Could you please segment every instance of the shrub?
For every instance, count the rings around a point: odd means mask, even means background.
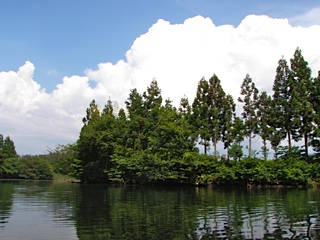
[[[19,164],[19,160],[16,158],[8,158],[4,160],[0,166],[0,178],[9,179],[14,179],[19,178],[19,170],[18,168]]]
[[[20,178],[29,179],[37,179],[50,180],[54,177],[54,172],[52,167],[49,162],[49,161],[42,157],[37,156],[33,156],[33,157],[22,158],[19,162],[19,167],[18,165],[19,171],[19,176]]]

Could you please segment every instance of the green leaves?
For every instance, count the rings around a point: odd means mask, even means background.
[[[2,162],[5,159],[9,158],[13,158],[17,157],[17,153],[16,152],[14,143],[10,138],[8,135],[4,140],[2,134],[0,134],[0,164],[2,159]]]
[[[20,179],[18,178],[27,179],[43,179],[48,180],[53,178],[54,174],[53,168],[49,161],[43,157],[37,156],[28,156],[20,159],[16,158],[9,158],[5,159],[3,163],[0,167],[0,177],[10,179]]]
[[[19,176],[20,178],[31,179],[44,179],[48,180],[53,178],[54,173],[52,165],[50,164],[48,160],[42,157],[41,157],[33,156],[35,157],[30,157],[22,158],[19,162]]]

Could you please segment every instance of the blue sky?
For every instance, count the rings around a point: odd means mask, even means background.
[[[46,0],[0,0],[0,116],[0,133],[11,136],[20,154],[33,153],[43,153],[47,147],[74,142],[77,138],[81,127],[81,120],[90,101],[95,98],[102,106],[108,98],[117,101],[120,107],[134,86],[143,91],[155,76],[165,97],[169,97],[177,103],[185,93],[191,102],[198,81],[203,76],[208,77],[217,72],[228,92],[235,96],[240,92],[238,88],[246,73],[251,73],[261,90],[270,91],[277,62],[282,55],[289,59],[298,45],[315,74],[320,68],[319,30],[320,24],[320,2],[315,0],[303,1],[294,0],[286,1],[267,0],[269,1],[237,0],[228,1],[200,0],[121,0],[117,1],[97,0],[90,1],[78,0],[52,1]]]
[[[210,17],[215,25],[229,24],[236,26],[249,14],[266,15],[277,18],[289,18],[301,14],[320,5],[319,1],[299,1],[295,0],[285,1],[270,0],[266,1],[233,0],[229,1],[199,0],[164,0],[160,1],[152,0],[121,0],[117,1],[101,0],[86,1],[82,0],[53,1],[45,0],[1,0],[0,5],[1,10],[0,21],[0,50],[1,54],[0,63],[0,71],[15,70],[27,60],[35,64],[36,68],[34,79],[49,91],[53,90],[57,84],[61,82],[62,77],[77,74],[82,74],[86,68],[95,68],[100,62],[110,62],[114,63],[123,58],[126,52],[137,37],[144,33],[159,19],[163,19],[173,24],[183,23],[185,19],[200,15],[204,17]]]

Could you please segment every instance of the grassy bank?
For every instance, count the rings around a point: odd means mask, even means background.
[[[53,181],[60,182],[81,182],[78,179],[71,177],[67,175],[58,174],[54,174]]]

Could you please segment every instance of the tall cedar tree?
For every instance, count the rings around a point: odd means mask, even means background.
[[[273,89],[273,105],[272,109],[273,111],[270,115],[272,123],[272,137],[271,144],[275,151],[281,140],[287,137],[288,145],[289,152],[291,152],[292,145],[291,140],[292,134],[294,134],[295,130],[293,110],[292,106],[293,102],[293,84],[291,76],[291,72],[289,68],[286,60],[282,57],[278,62],[278,66],[276,70],[276,75],[274,80]]]
[[[180,114],[186,119],[188,119],[188,118],[191,113],[191,109],[188,98],[185,95],[182,99],[181,97],[179,108],[178,109]]]
[[[128,122],[125,111],[123,108],[120,108],[118,114],[116,121],[117,121],[118,132],[118,136],[116,140],[117,142],[116,147],[118,148],[114,151],[118,154],[125,156],[127,152],[128,152],[126,148],[128,133]]]
[[[8,135],[4,140],[2,133],[1,135],[0,133],[0,164],[5,159],[9,158],[13,158],[17,157],[17,153],[16,152],[14,143],[10,138]]]
[[[224,148],[227,149],[227,159],[229,159],[229,151],[231,144],[231,143],[235,141],[235,137],[232,133],[233,123],[234,118],[235,120],[235,104],[232,96],[228,94],[224,97],[223,101],[223,105],[222,114],[223,118],[222,129],[222,140],[224,144]]]
[[[97,143],[96,128],[97,125],[100,120],[100,112],[98,106],[94,99],[89,105],[86,111],[86,117],[83,118],[84,125],[81,130],[79,138],[77,142],[78,151],[79,157],[80,162],[81,160],[81,168],[82,170],[80,174],[80,179],[85,182],[95,181],[99,171],[97,171],[98,166],[97,160],[100,156],[99,155],[99,148]]]
[[[241,142],[245,140],[244,139],[246,132],[246,126],[242,119],[239,117],[235,117],[232,127],[231,132],[232,137],[235,143],[240,146]]]
[[[293,87],[292,98],[293,96],[293,106],[295,119],[295,123],[297,126],[297,132],[293,136],[293,140],[298,141],[304,138],[304,146],[305,158],[308,159],[308,147],[310,138],[313,131],[313,127],[314,113],[312,104],[311,100],[312,83],[311,74],[311,70],[308,66],[308,63],[304,59],[302,55],[301,50],[297,48],[292,59],[290,58],[292,79],[294,84]]]
[[[223,124],[224,120],[223,118],[224,100],[226,95],[221,85],[220,80],[215,73],[209,80],[208,100],[210,101],[208,103],[209,107],[209,121],[210,127],[209,131],[210,131],[214,149],[214,156],[217,156],[217,143],[222,139],[223,129]]]
[[[143,93],[144,107],[146,111],[146,117],[147,121],[146,122],[146,126],[143,133],[147,138],[147,139],[151,136],[157,125],[159,120],[159,112],[162,102],[161,90],[158,86],[157,82],[154,78],[148,88],[147,86],[147,91]],[[148,148],[148,141],[147,144],[146,148]]]
[[[147,139],[145,135],[144,134],[144,130],[146,127],[146,119],[147,111],[144,107],[143,99],[141,94],[138,93],[137,89],[134,89],[130,91],[129,97],[125,103],[129,116],[129,123],[127,141],[127,147],[133,150],[142,150],[146,148],[147,143]]]
[[[269,111],[268,119],[269,123],[269,133],[268,140],[270,141],[271,147],[274,151],[274,155],[277,159],[278,153],[278,148],[281,141],[282,140],[286,138],[286,130],[278,127],[281,125],[279,123],[282,121],[278,121],[283,117],[279,111],[276,106],[277,106],[276,99],[275,101],[272,97],[270,100]]]
[[[117,140],[119,137],[118,122],[114,114],[114,110],[112,101],[109,99],[103,109],[101,115],[101,122],[99,122],[99,127],[97,130],[99,134],[98,141],[100,153],[101,160],[101,165],[104,170],[107,171],[111,168],[111,158],[114,153],[116,144],[117,144]]]
[[[3,152],[2,153],[3,145],[3,136],[4,135],[0,134],[0,165],[1,163],[4,159]]]
[[[228,154],[236,160],[241,158],[243,155],[241,143],[244,139],[244,137],[246,133],[246,127],[243,121],[240,117],[235,117],[232,125],[231,132],[232,139],[232,143],[230,146],[229,152]]]
[[[241,103],[243,103],[243,107],[242,118],[243,116],[246,132],[245,136],[247,137],[249,141],[248,152],[248,157],[251,158],[252,148],[252,140],[255,136],[256,133],[258,133],[258,120],[257,116],[258,102],[258,94],[259,92],[254,83],[251,77],[247,74],[241,86],[241,90],[240,94],[244,97],[239,97],[238,100]]]
[[[312,136],[312,146],[317,153],[319,153],[320,151],[320,71],[318,71],[318,77],[313,79],[313,84],[311,96],[313,106],[315,114],[314,122],[315,126]]]
[[[162,103],[162,99],[161,92],[160,88],[159,88],[156,80],[154,79],[153,79],[149,87],[147,87],[147,91],[143,93],[144,105],[144,106],[147,111],[149,117],[150,115],[152,110],[157,109],[159,109]]]
[[[82,120],[85,125],[89,124],[90,121],[95,119],[99,117],[100,116],[100,112],[98,108],[98,106],[95,101],[96,100],[92,100],[90,104],[89,103],[89,108],[86,109],[86,118],[85,116]]]
[[[199,81],[195,98],[192,105],[192,121],[194,126],[196,130],[196,135],[200,137],[200,144],[204,146],[204,153],[207,154],[207,151],[209,147],[210,141],[209,120],[208,116],[209,110],[208,97],[209,85],[208,81],[203,78]]]
[[[257,114],[259,122],[258,121],[259,129],[259,134],[261,137],[263,142],[263,146],[261,147],[263,154],[264,160],[267,160],[268,151],[267,144],[267,140],[269,140],[270,132],[270,115],[271,117],[270,111],[272,110],[271,105],[271,97],[267,95],[268,94],[264,91],[260,94],[259,99],[258,110]]]
[[[181,119],[181,124],[186,127],[187,126],[189,130],[190,135],[189,133],[188,139],[191,139],[194,144],[198,136],[194,133],[196,132],[193,122],[192,117],[192,109],[189,103],[189,101],[187,97],[185,95],[180,101],[180,105],[178,109],[178,114],[180,115]]]

